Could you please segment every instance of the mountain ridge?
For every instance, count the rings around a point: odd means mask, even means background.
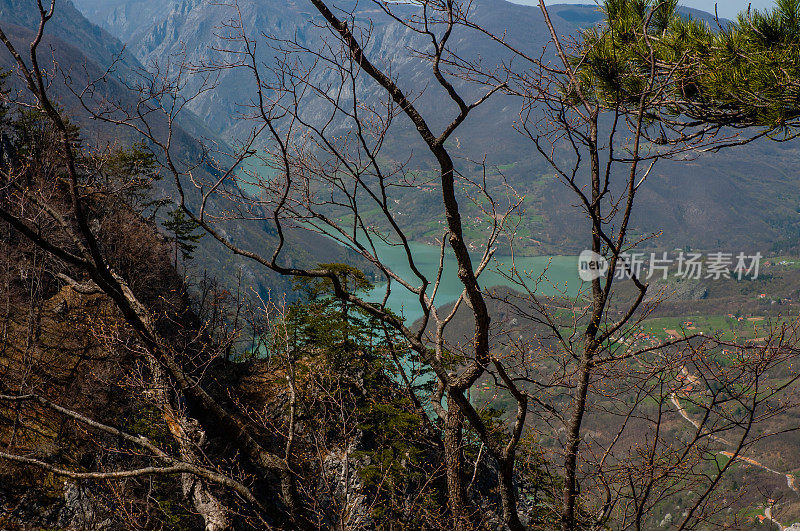
[[[765,141],[717,154],[705,154],[696,161],[658,164],[648,186],[642,189],[642,201],[634,215],[634,230],[641,235],[664,232],[649,244],[663,248],[686,247],[729,250],[743,246],[747,251],[796,249],[800,240],[800,218],[794,208],[800,204],[800,188],[794,176],[800,174],[800,154],[794,144],[779,145]],[[527,209],[533,216],[526,220],[524,254],[577,253],[588,243],[575,235],[583,222],[559,183],[548,177],[552,172],[524,139],[514,132],[514,122],[519,114],[519,104],[508,98],[500,97],[475,110],[459,130],[457,155],[478,160],[488,153],[490,168],[511,167],[503,173],[528,198]],[[184,51],[192,62],[217,58],[209,48],[220,44],[214,29],[231,14],[205,0],[163,2],[159,0],[76,0],[76,5],[97,22],[132,39],[125,44],[143,62],[169,60]],[[416,97],[420,108],[432,116],[432,127],[437,131],[457,112],[420,62],[409,58],[404,50],[415,43],[412,35],[377,17],[367,51],[380,66],[389,67],[402,87]],[[224,138],[239,139],[249,129],[246,123],[236,119],[252,90],[252,81],[239,71],[224,72],[215,91],[198,98],[192,109],[202,121]],[[475,21],[531,50],[541,50],[550,38],[538,8],[496,0],[483,0],[475,4]],[[246,29],[256,34],[295,35],[309,43],[316,37],[309,21],[315,16],[301,2],[251,1],[238,2]],[[601,20],[596,7],[571,4],[553,4],[549,10],[559,32],[569,34]],[[481,40],[457,32],[452,41],[465,56],[479,57],[488,64],[499,59]],[[401,133],[396,145],[419,154],[426,151],[412,132]],[[431,221],[427,202],[409,205],[411,219]],[[713,15],[684,7],[682,12],[716,25]],[[427,241],[432,237],[419,225],[407,226],[413,237]],[[400,160],[407,156],[400,152],[392,154]]]
[[[104,79],[94,92],[94,97],[100,99],[107,97],[128,106],[135,105],[135,97],[123,83],[127,76],[134,76],[143,68],[136,58],[126,52],[124,45],[114,37],[90,22],[69,2],[58,3],[54,17],[46,27],[39,53],[40,62],[51,82],[49,95],[64,108],[67,114],[81,129],[81,137],[95,149],[123,148],[142,140],[133,130],[108,125],[91,117],[83,108],[72,91],[79,91],[88,80]],[[274,290],[291,294],[291,281],[262,267],[231,258],[220,243],[207,236],[199,241],[194,267],[207,270],[224,282],[232,281],[241,270],[250,284],[265,295]],[[289,262],[315,265],[319,262],[352,262],[366,268],[356,255],[332,243],[323,236],[301,229],[290,229],[286,232],[291,244],[287,246],[285,257]],[[203,159],[205,149],[197,137],[224,146],[225,142],[210,131],[192,113],[184,113],[173,127],[172,137],[180,164],[192,164]],[[0,23],[10,40],[20,49],[26,50],[35,33],[38,17],[34,4],[23,0],[0,0]],[[252,221],[234,224],[222,223],[223,228],[229,233],[244,234],[248,244],[261,249],[275,248],[277,241],[275,229],[265,222]],[[153,189],[158,198],[178,196],[171,176],[167,176]],[[0,70],[14,71],[16,66],[10,54],[5,49],[0,55]],[[15,75],[6,79],[7,88],[24,95],[23,85]],[[187,201],[192,205],[199,201],[199,193],[193,185],[186,183]],[[166,135],[166,123],[154,119],[150,124]],[[205,164],[195,170],[201,176],[216,170]],[[106,70],[113,65],[109,76]]]

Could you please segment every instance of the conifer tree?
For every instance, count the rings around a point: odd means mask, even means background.
[[[175,262],[178,263],[178,251],[181,255],[181,258],[184,262],[193,258],[193,254],[197,247],[197,242],[201,239],[203,235],[196,223],[188,218],[185,214],[182,209],[178,208],[169,213],[168,219],[163,224],[164,228],[171,233],[175,247]]]

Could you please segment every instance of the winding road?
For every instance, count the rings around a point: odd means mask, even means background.
[[[778,521],[773,518],[772,513],[772,507],[770,506],[765,509],[764,514],[764,519],[772,522],[778,526],[780,530],[781,531],[783,531],[788,528],[782,524]]]
[[[718,453],[727,457],[764,470],[774,474],[785,478],[787,482],[787,486],[796,493],[800,495],[800,488],[798,485],[797,479],[793,474],[781,472],[771,468],[754,459],[726,451],[719,451]],[[685,408],[681,403],[678,394],[678,390],[671,392],[670,399],[680,415],[697,429],[708,435],[712,439],[728,446],[733,446],[733,444],[726,440],[711,433],[708,429],[701,426],[700,422],[693,419]],[[679,390],[687,394],[692,391],[693,388],[700,383],[700,378],[690,373],[684,365],[681,370],[681,374],[680,379],[685,386]],[[776,524],[781,531],[788,528],[785,526],[773,518],[772,513],[772,506],[768,506],[764,512],[763,518]]]

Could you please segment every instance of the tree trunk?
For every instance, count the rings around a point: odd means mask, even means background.
[[[152,390],[148,393],[161,413],[169,430],[179,447],[181,459],[188,463],[193,464],[202,462],[195,449],[201,449],[205,442],[205,434],[198,421],[185,415],[173,408],[167,391],[169,387],[165,376],[158,363],[155,359],[149,358],[152,380]],[[205,525],[205,531],[223,531],[231,528],[227,509],[211,491],[205,481],[193,474],[186,473],[181,475],[181,485],[183,493],[187,500],[191,502],[199,515],[203,518]]]
[[[205,531],[223,531],[231,528],[227,509],[214,495],[203,481],[195,474],[182,474],[181,481],[182,489],[185,496],[193,505],[198,514],[203,518],[205,525]],[[181,423],[186,435],[201,442],[204,436],[198,425],[187,426]],[[184,459],[191,458],[191,462],[196,461],[195,456],[186,451],[187,444],[181,443],[181,452]]]
[[[576,477],[577,459],[581,438],[581,425],[585,411],[590,375],[590,360],[585,354],[580,367],[580,376],[573,413],[568,427],[569,431],[564,465],[565,479],[563,494],[562,531],[569,531],[575,529],[575,508],[578,494],[576,486]]]
[[[463,414],[452,396],[448,393],[448,408],[446,416],[444,441],[447,472],[448,498],[448,504],[452,515],[454,531],[467,531],[471,529],[466,498],[466,491],[464,481],[464,465],[462,444]]]
[[[524,531],[524,527],[519,518],[517,507],[517,498],[514,483],[514,462],[513,458],[506,458],[497,464],[499,468],[498,473],[499,492],[501,500],[503,515],[503,520],[511,531]]]

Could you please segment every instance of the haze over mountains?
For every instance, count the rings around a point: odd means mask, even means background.
[[[86,19],[71,2],[59,2],[53,21],[48,26],[40,53],[40,61],[44,68],[57,72],[52,78],[51,92],[81,128],[81,134],[89,143],[101,148],[108,145],[122,148],[142,139],[126,128],[113,127],[90,118],[82,108],[73,92],[85,88],[87,80],[100,78],[110,66],[112,74],[98,88],[95,101],[105,97],[129,106],[135,102],[135,96],[119,80],[131,78],[144,68],[137,58],[129,52],[120,40]],[[263,290],[291,291],[289,280],[263,268],[233,260],[211,238],[204,238],[198,249],[196,266],[213,272],[221,278],[235,279],[240,269],[248,283]],[[292,243],[286,247],[285,258],[289,264],[300,263],[315,264],[319,261],[359,261],[357,257],[315,234],[291,229],[286,232],[289,242],[303,241],[304,245]],[[184,112],[173,126],[173,145],[179,160],[189,165],[201,159],[202,149],[198,137],[216,143],[223,143],[205,123],[190,112]],[[0,5],[0,20],[7,35],[21,49],[26,49],[33,36],[39,16],[34,3],[27,0],[1,0]],[[255,222],[227,224],[223,229],[254,246],[262,249],[273,248],[277,239],[274,228],[265,223]],[[175,188],[168,178],[157,184],[156,196],[176,198]],[[11,72],[15,67],[9,53],[1,53],[0,69]],[[19,78],[12,76],[5,81],[9,89],[19,89]],[[199,175],[209,174],[219,170],[206,164],[198,168]],[[186,186],[190,204],[198,199],[197,191],[191,186]],[[151,123],[157,129],[162,127],[162,136],[166,136],[166,125],[163,120],[155,119]],[[57,71],[51,67],[54,63],[58,65]]]
[[[800,188],[797,177],[800,166],[800,155],[794,143],[761,142],[719,154],[704,154],[693,162],[659,162],[641,195],[634,227],[641,234],[664,231],[652,244],[662,248],[685,247],[745,251],[795,248],[800,232]],[[75,0],[76,7],[102,30],[70,14],[71,26],[60,25],[58,37],[70,42],[99,64],[122,49],[112,35],[125,44],[125,51],[142,64],[150,67],[184,58],[196,64],[222,58],[215,49],[223,46],[221,23],[237,15],[229,8],[208,0]],[[562,187],[537,153],[512,127],[520,112],[516,101],[499,96],[470,117],[458,139],[461,155],[479,159],[486,154],[491,165],[499,167],[519,192],[526,194],[525,253],[573,253],[586,246],[577,228],[581,222]],[[361,2],[359,9],[375,23],[368,48],[371,58],[384,65],[392,64],[392,71],[404,89],[421,94],[420,106],[441,116],[441,122],[455,113],[432,87],[419,60],[409,58],[406,49],[418,43],[415,36]],[[198,119],[194,132],[205,128],[229,142],[245,135],[249,125],[237,118],[253,98],[253,81],[240,69],[222,72],[217,89],[197,98],[190,107]],[[248,34],[293,37],[312,46],[321,38],[309,9],[300,1],[239,1],[241,16]],[[538,9],[497,0],[482,0],[474,5],[474,20],[524,49],[539,53],[548,41],[548,33]],[[553,18],[560,32],[568,34],[600,20],[595,7],[574,5],[552,6]],[[466,57],[479,57],[486,66],[504,59],[498,47],[471,34],[455,36],[455,47]],[[17,0],[3,0],[0,16],[17,23]],[[410,219],[428,221],[425,203],[408,205]],[[413,236],[426,240],[426,231],[421,226],[409,228]],[[268,64],[272,53],[264,43],[261,59]],[[711,15],[691,10],[691,14],[711,21]],[[403,148],[394,152],[401,159],[408,144],[397,142]]]

